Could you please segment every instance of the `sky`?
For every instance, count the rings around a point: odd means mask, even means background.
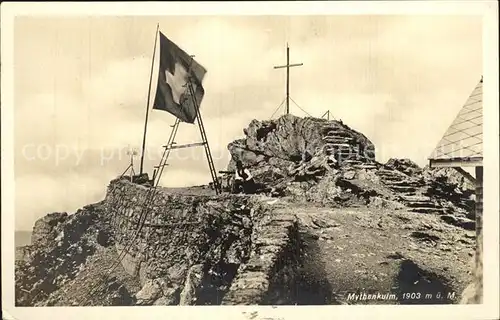
[[[422,166],[480,79],[482,71],[482,22],[479,16],[325,16],[257,16],[67,17],[17,17],[14,26],[14,108],[16,230],[30,230],[37,218],[51,212],[73,212],[83,206],[103,199],[109,181],[123,172],[129,164],[128,149],[139,150],[141,145],[156,27],[188,53],[208,70],[204,80],[205,96],[200,107],[217,170],[224,170],[229,160],[228,142],[244,137],[243,130],[253,119],[268,120],[285,97],[286,71],[272,67],[286,63],[286,43],[290,45],[290,63],[304,63],[290,70],[290,97],[308,114],[319,117],[329,109],[332,116],[364,134],[375,144],[377,160],[383,162],[392,157],[409,158]],[[203,149],[191,148],[173,152],[160,184],[166,186],[186,186],[208,183],[210,176]],[[152,110],[149,118],[145,171],[150,172],[159,159],[175,118],[166,112]],[[199,132],[196,126],[185,124],[179,128],[177,143],[199,142]],[[156,87],[158,55],[156,51],[150,100],[152,104]],[[306,114],[291,102],[291,113],[301,117]],[[140,170],[137,156],[135,170]],[[285,112],[282,107],[276,115]]]

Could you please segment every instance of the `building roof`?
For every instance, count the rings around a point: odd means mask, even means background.
[[[429,158],[431,166],[446,166],[453,162],[454,166],[478,166],[482,165],[483,149],[483,116],[482,112],[483,106],[483,81],[482,78],[472,92],[462,108],[442,138],[439,142]]]

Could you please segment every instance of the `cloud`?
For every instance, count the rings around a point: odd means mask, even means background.
[[[272,65],[281,62],[281,52],[275,47],[270,47],[270,33],[259,29],[253,29],[235,24],[230,20],[221,19],[217,17],[210,17],[197,26],[180,30],[179,34],[171,39],[175,42],[182,43],[183,48],[190,54],[194,54],[196,60],[208,69],[205,82],[207,89],[207,94],[215,95],[221,92],[227,92],[229,88],[245,87],[257,83],[263,86],[272,81],[268,75]]]
[[[60,175],[53,178],[47,175],[41,174],[21,177],[15,179],[15,199],[16,205],[15,226],[16,230],[28,230],[32,228],[35,220],[44,215],[50,212],[66,212],[71,213],[83,206],[101,200],[104,196],[107,184],[83,174],[72,174]]]

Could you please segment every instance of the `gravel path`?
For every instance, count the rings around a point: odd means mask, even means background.
[[[380,303],[425,304],[458,303],[458,297],[471,278],[472,263],[475,241],[475,232],[452,226],[441,221],[439,216],[412,212],[375,210],[363,208],[343,209],[315,208],[298,206],[292,209],[299,219],[305,246],[303,254],[304,266],[302,283],[298,285],[298,304],[340,304]],[[376,300],[357,299],[351,294],[382,294]],[[394,297],[384,295],[394,293]]]

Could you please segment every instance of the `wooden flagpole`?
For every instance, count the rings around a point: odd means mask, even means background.
[[[158,22],[155,36],[154,49],[153,51],[151,67],[149,83],[148,92],[146,111],[144,129],[141,153],[140,171],[140,175],[144,174],[143,173],[143,168],[145,149],[147,126],[147,125],[149,113],[150,99],[152,80],[152,76],[154,64],[154,60],[155,56],[157,41],[159,28],[159,24]]]

